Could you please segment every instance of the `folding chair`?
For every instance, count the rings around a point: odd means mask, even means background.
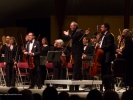
[[[66,73],[67,75],[66,76],[69,81],[69,76],[72,76],[73,74],[73,72],[71,71],[69,71],[69,69],[73,69],[73,67],[71,63],[68,63],[66,67]]]
[[[52,80],[53,78],[53,71],[52,72],[50,71],[49,73],[49,69],[52,70],[53,70],[53,65],[53,64],[49,62],[45,64],[46,66],[46,80],[47,78],[50,79],[50,76]]]
[[[5,77],[6,73],[5,71],[6,65],[5,67],[4,62],[1,62],[0,65],[0,71],[2,76],[1,81],[2,84],[4,82],[3,86],[6,85]],[[3,79],[3,80],[2,81],[2,79]]]
[[[26,77],[29,78],[29,74],[27,70],[29,67],[27,62],[18,62],[17,66],[18,68],[18,81],[20,77],[20,81],[23,85],[23,89],[25,84],[26,83],[30,83],[28,82],[24,82],[22,78],[23,77],[25,77],[26,80]],[[22,69],[26,70],[23,72],[21,72],[21,68]]]

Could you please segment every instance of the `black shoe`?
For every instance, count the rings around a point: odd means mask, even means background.
[[[31,86],[27,89],[35,89],[33,88],[35,87]]]

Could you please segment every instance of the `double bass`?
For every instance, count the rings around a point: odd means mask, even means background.
[[[92,63],[90,68],[89,73],[91,77],[98,76],[100,76],[101,72],[101,62],[103,57],[104,51],[101,49],[97,47],[96,47],[94,51]]]

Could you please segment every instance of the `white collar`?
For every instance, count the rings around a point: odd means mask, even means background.
[[[34,43],[35,39],[34,40],[33,38],[32,43]]]
[[[108,31],[107,31],[103,34],[106,35]]]

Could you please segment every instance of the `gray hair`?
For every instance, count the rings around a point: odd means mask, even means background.
[[[77,28],[78,28],[78,24],[76,22],[72,21],[71,24],[73,23],[73,25]]]
[[[57,39],[56,41],[57,43],[61,43],[61,45],[64,45],[64,41],[61,39]]]
[[[125,29],[123,30],[127,36],[130,36],[131,33],[129,29]]]

